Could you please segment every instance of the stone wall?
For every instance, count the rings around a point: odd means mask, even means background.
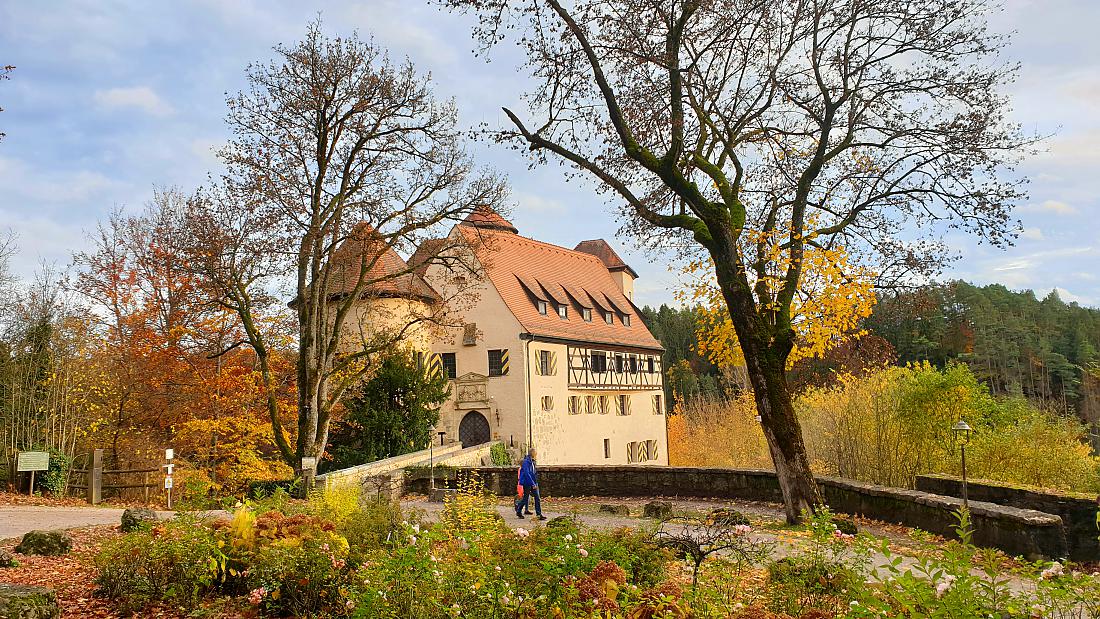
[[[476,467],[492,464],[491,453],[492,446],[500,441],[493,441],[454,452],[444,457],[436,459],[436,464],[441,466],[456,467]]]
[[[1035,510],[1056,515],[1062,518],[1067,544],[1068,558],[1077,561],[1100,561],[1100,531],[1097,526],[1098,498],[1083,494],[1036,490],[985,480],[968,480],[968,497],[973,501],[983,501],[1000,505]],[[925,492],[961,498],[962,491],[961,478],[942,475],[923,475],[916,478],[916,488]]]
[[[778,502],[782,500],[777,478],[772,471],[638,466],[544,466],[539,468],[540,489],[544,497],[577,496],[704,498]],[[836,478],[818,478],[826,501],[837,512],[862,515],[877,520],[918,528],[949,537],[954,537],[955,512],[961,505],[961,499],[918,491],[891,488]],[[1014,556],[1058,558],[1066,556],[1066,541],[1060,516],[1032,510],[975,501],[970,501],[975,544],[1001,549]],[[513,495],[516,485],[516,467],[477,467],[460,471],[476,471],[488,489],[501,496]],[[406,477],[407,490],[425,493],[427,489],[426,474],[416,471]],[[438,485],[447,483],[437,478]]]

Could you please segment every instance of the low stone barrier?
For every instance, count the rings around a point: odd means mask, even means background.
[[[1098,498],[1084,494],[1032,489],[986,480],[968,480],[968,497],[973,500],[1038,511],[1056,515],[1062,519],[1067,545],[1068,558],[1075,561],[1100,561],[1100,530],[1097,526]],[[943,475],[922,475],[916,477],[916,488],[925,492],[961,498],[962,490],[961,478]]]
[[[353,467],[328,472],[316,478],[317,484],[324,488],[357,485],[365,495],[399,496],[404,493],[405,469],[412,467],[421,467],[426,470],[430,463],[440,467],[475,467],[491,461],[490,454],[493,442],[462,449],[461,444],[454,443],[443,446],[435,446],[430,450],[422,450]]]
[[[759,470],[643,466],[539,466],[540,490],[544,496],[575,496],[703,498],[780,502],[782,498],[777,478],[773,471]],[[877,520],[918,528],[948,537],[954,537],[955,512],[961,505],[961,499],[918,491],[884,487],[844,479],[823,477],[818,480],[827,503],[837,512],[862,515]],[[1054,558],[1066,557],[1067,547],[1061,518],[1055,514],[977,501],[970,501],[975,544],[1000,549],[1012,555]],[[516,471],[514,467],[470,467],[460,471],[475,471],[490,491],[501,496],[513,495],[516,485]],[[407,491],[427,492],[427,476],[420,471],[408,473],[405,483]]]
[[[462,450],[461,444],[455,443],[448,445],[435,447],[431,450],[427,449],[380,460],[353,467],[331,471],[316,477],[317,484],[326,487],[349,484],[359,485],[365,479],[382,475],[411,466],[427,464],[430,457],[434,457],[436,462],[443,458],[450,456]]]

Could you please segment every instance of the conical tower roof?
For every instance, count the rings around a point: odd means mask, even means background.
[[[486,205],[478,205],[471,214],[464,219],[463,224],[478,228],[504,231],[518,234],[518,229],[510,222],[504,218],[492,208]]]

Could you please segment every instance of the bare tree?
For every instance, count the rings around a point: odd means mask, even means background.
[[[515,32],[536,85],[525,95],[530,121],[505,108],[511,126],[498,133],[500,139],[528,147],[537,163],[550,156],[571,163],[577,173],[593,177],[625,213],[624,229],[648,241],[680,243],[710,258],[746,361],[747,371],[791,522],[820,503],[784,373],[794,339],[791,306],[803,274],[803,254],[808,245],[843,246],[888,279],[906,271],[932,271],[947,255],[934,240],[945,226],[966,229],[997,245],[1012,239],[1011,205],[1022,196],[1020,184],[1003,176],[1032,141],[1006,120],[1007,100],[998,92],[1017,69],[997,59],[1005,40],[986,31],[982,20],[994,7],[986,0],[932,0],[925,2],[869,0],[534,0],[442,0],[453,9],[475,13],[481,19],[474,32],[485,50]],[[912,241],[929,231],[928,241]]]
[[[364,297],[389,287],[393,293],[417,284],[412,268],[383,268],[396,252],[407,252],[447,224],[463,219],[478,205],[494,205],[504,198],[504,185],[492,175],[477,173],[461,147],[454,103],[437,101],[426,78],[419,76],[408,61],[396,67],[371,41],[325,37],[319,23],[312,23],[302,41],[290,47],[278,46],[274,61],[248,67],[249,90],[229,98],[228,123],[235,136],[220,154],[228,169],[219,188],[196,202],[197,244],[209,243],[205,269],[217,286],[224,305],[240,314],[250,343],[262,360],[269,344],[253,312],[273,297],[280,277],[289,276],[298,331],[297,351],[298,424],[294,451],[285,442],[273,407],[272,418],[282,454],[295,467],[302,457],[320,457],[325,450],[332,411],[346,389],[368,372],[372,355],[401,341],[416,324],[440,321],[443,311],[439,302],[384,335],[375,333],[352,349],[345,340]],[[354,265],[337,253],[346,243],[354,245]]]

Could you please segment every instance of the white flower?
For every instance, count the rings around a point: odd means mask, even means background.
[[[949,590],[951,585],[949,582],[944,581],[937,584],[935,590],[935,595],[937,599],[942,598],[945,593]]]
[[[740,524],[733,527],[733,531],[735,535],[740,536],[746,535],[752,531],[751,525]]]
[[[494,570],[499,573],[499,571],[500,573],[502,568],[498,565],[496,566],[494,566]]]
[[[416,536],[410,535],[409,537],[409,541],[410,545],[416,545],[418,540]]]
[[[521,538],[525,538],[529,536],[530,532],[524,528],[520,527],[515,530],[516,535]]]
[[[571,542],[573,541],[573,537],[571,534],[567,534],[564,536],[564,540],[567,542]]]
[[[1062,576],[1064,573],[1064,566],[1058,562],[1054,562],[1051,566],[1041,572],[1040,577],[1043,579],[1051,579],[1058,576]]]
[[[587,550],[583,548],[579,548],[579,552],[582,557],[588,557],[589,554]]]
[[[500,602],[505,605],[509,604],[510,600],[508,596],[507,595],[500,597]]]

